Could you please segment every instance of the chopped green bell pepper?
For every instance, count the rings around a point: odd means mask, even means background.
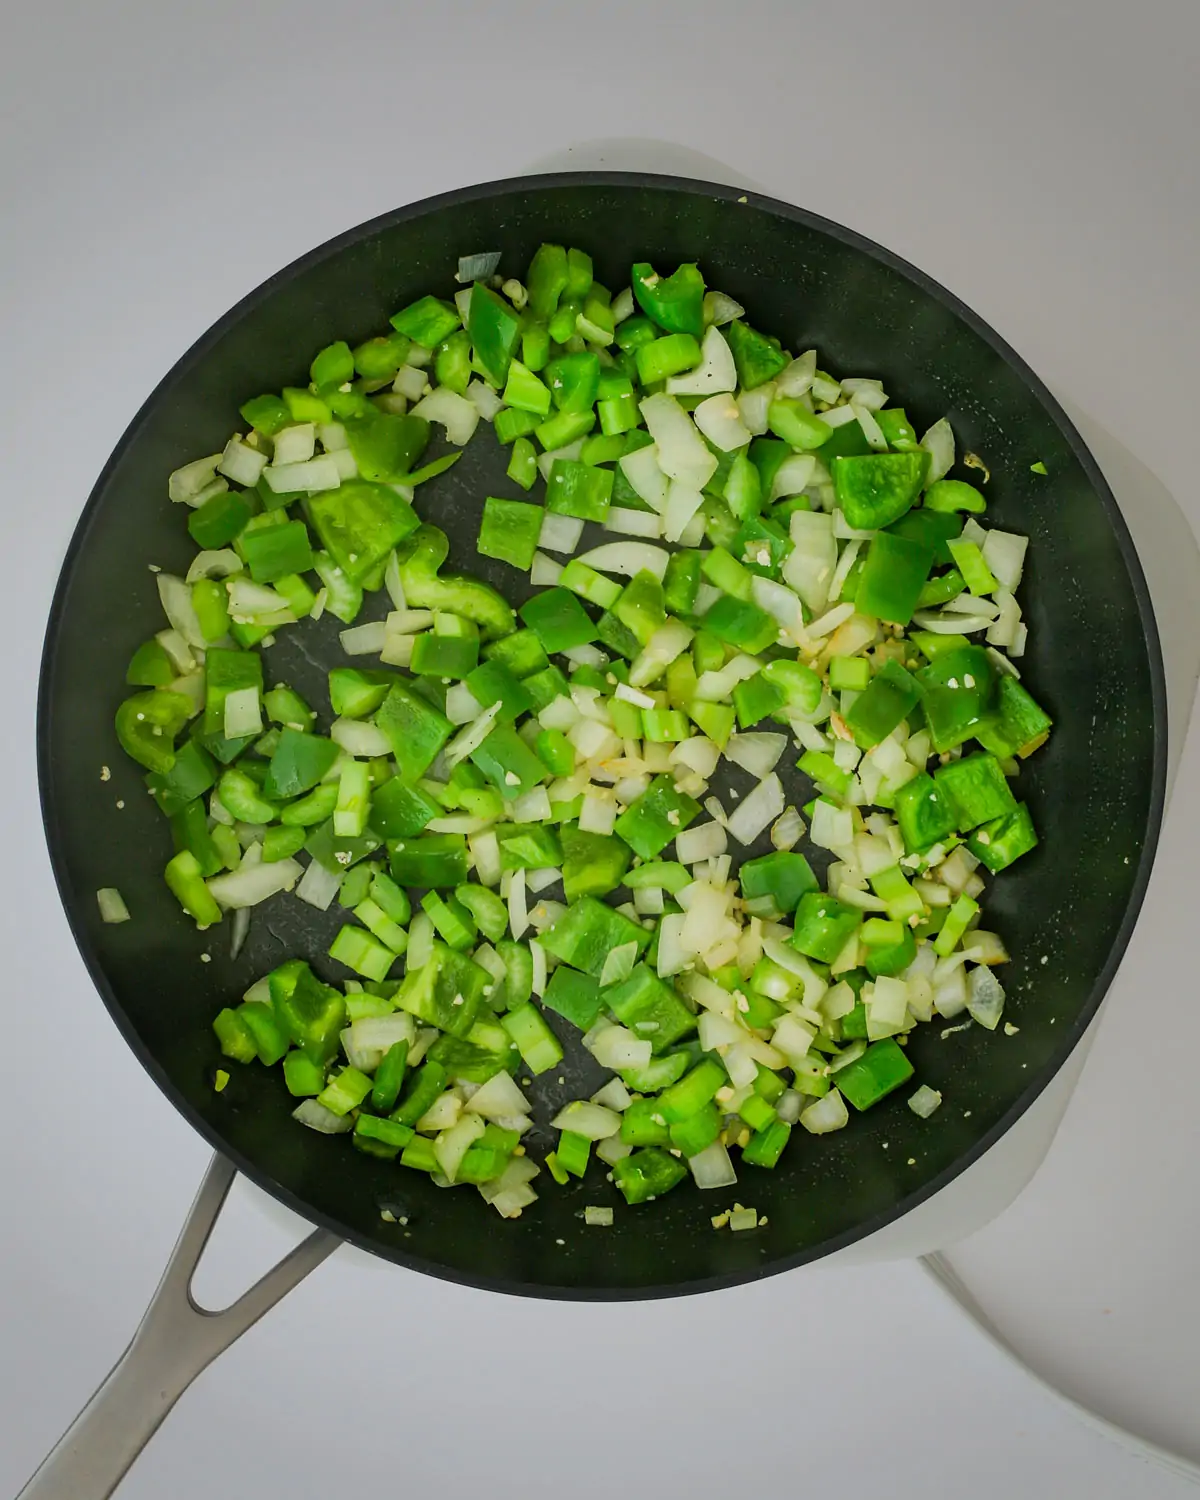
[[[832,470],[837,500],[849,524],[856,529],[880,529],[896,521],[911,508],[919,493],[928,467],[928,454],[922,449],[899,453],[876,453],[854,456],[840,456],[833,460]]]
[[[764,335],[738,319],[730,323],[723,332],[733,354],[740,386],[747,390],[753,389],[772,379],[784,370],[790,361],[777,339]],[[769,491],[770,487],[764,480],[764,490]]]
[[[692,823],[701,811],[700,804],[693,798],[678,790],[672,777],[664,774],[655,777],[646,791],[631,804],[616,820],[613,831],[643,859],[653,859],[684,829]]]
[[[888,1037],[871,1044],[859,1058],[839,1069],[836,1075],[837,1086],[846,1099],[860,1112],[870,1108],[913,1076],[914,1070],[903,1050],[893,1038]]]
[[[704,333],[703,303],[705,292],[704,279],[695,263],[682,263],[670,277],[660,277],[649,263],[634,263],[631,272],[631,286],[635,299],[649,319],[669,333],[689,334],[698,340]]]

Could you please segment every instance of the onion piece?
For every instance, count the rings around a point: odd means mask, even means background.
[[[751,598],[757,606],[772,616],[787,633],[797,642],[803,640],[805,636],[800,599],[791,589],[770,579],[754,574],[751,580]]]
[[[330,871],[314,858],[306,868],[295,889],[296,896],[317,910],[328,910],[339,890],[344,876],[344,871]]]
[[[914,613],[912,623],[921,629],[938,634],[969,634],[990,628],[993,618],[987,614],[965,614],[945,613],[928,610],[919,610]]]
[[[703,505],[703,496],[700,490],[673,479],[669,484],[666,504],[662,516],[662,528],[664,539],[669,542],[678,542],[686,526]]]
[[[263,470],[263,476],[273,493],[307,492],[312,493],[338,488],[341,483],[341,474],[337,463],[332,455],[322,455],[297,463],[273,463]]]
[[[582,451],[583,440],[579,439],[558,449],[544,451],[538,458],[537,463],[539,472],[544,481],[548,483],[555,462],[560,459],[569,460],[578,460]]]
[[[111,925],[119,924],[130,920],[130,913],[119,890],[115,888],[99,888],[96,893],[98,907],[102,922]]]
[[[790,363],[776,379],[776,391],[779,397],[799,397],[807,394],[811,387],[817,366],[817,350],[810,349]]]
[[[349,1132],[353,1127],[353,1121],[347,1116],[339,1116],[322,1105],[314,1098],[307,1098],[292,1113],[292,1117],[303,1125],[320,1133],[331,1135]]]
[[[443,426],[448,440],[458,446],[463,446],[470,441],[478,425],[480,414],[473,402],[445,387],[438,387],[416,403],[411,414]]]
[[[636,510],[623,507],[611,506],[602,523],[603,529],[620,535],[633,536],[645,539],[657,539],[662,535],[663,525],[661,517],[656,512]]]
[[[777,470],[773,479],[769,499],[772,503],[781,498],[802,494],[811,484],[818,462],[815,455],[810,453],[794,453],[784,460]],[[817,514],[812,512],[797,512],[794,514]]]
[[[464,1113],[477,1115],[493,1120],[514,1115],[529,1114],[531,1106],[511,1076],[502,1071],[486,1082],[473,1094],[464,1107]]]
[[[781,851],[791,851],[804,835],[805,822],[796,808],[789,805],[771,827],[771,841],[774,848]]]
[[[391,741],[376,725],[367,721],[339,718],[331,725],[330,738],[351,756],[369,759],[389,756],[393,753]]]
[[[718,460],[707,446],[689,415],[672,396],[661,393],[644,398],[639,405],[643,419],[657,446],[659,467],[669,479],[677,479],[702,490],[716,471]]]
[[[609,951],[605,958],[599,980],[602,989],[621,982],[628,978],[636,963],[638,954],[638,945],[636,940],[628,943],[619,945]]]
[[[665,505],[668,491],[668,481],[659,464],[657,445],[650,444],[618,459],[618,465],[627,481],[636,494],[657,513],[661,513]]]
[[[626,1068],[642,1068],[648,1064],[652,1055],[652,1043],[647,1039],[639,1038],[623,1026],[603,1026],[590,1035],[590,1042],[586,1037],[584,1044],[599,1064],[614,1071]]]
[[[387,625],[383,620],[357,626],[340,632],[339,637],[343,651],[349,656],[364,655],[377,655],[383,650],[388,630]]]
[[[770,774],[774,769],[787,746],[787,735],[764,732],[760,733],[736,733],[731,736],[724,751],[726,758],[760,780]]]
[[[563,566],[550,558],[542,551],[535,552],[530,576],[532,584],[537,587],[552,587],[556,585],[563,571]]]
[[[171,501],[196,506],[199,502],[198,497],[211,487],[216,479],[216,469],[223,456],[220,452],[188,463],[173,472],[168,476],[168,494]],[[229,487],[221,479],[221,493]]]
[[[700,403],[691,414],[696,426],[711,444],[723,452],[733,452],[746,446],[751,440],[752,435],[741,419],[741,412],[732,394],[718,394],[710,397]]]
[[[971,972],[968,982],[968,996],[966,1008],[972,1019],[989,1030],[995,1030],[1002,1015],[1005,1001],[1005,992],[990,968],[981,965]]]
[[[210,892],[221,905],[230,908],[256,905],[281,891],[292,889],[305,872],[294,859],[288,858],[268,863],[251,864],[245,859],[237,871],[214,877],[206,882]]]
[[[482,706],[464,681],[453,684],[447,692],[445,710],[446,716],[453,725],[460,725],[470,722],[482,713]]]
[[[580,555],[580,560],[598,571],[632,578],[643,569],[650,572],[660,581],[664,576],[669,558],[668,551],[647,543],[629,541],[604,544]]]
[[[203,550],[194,557],[186,575],[185,581],[190,584],[204,578],[223,578],[243,571],[244,565],[241,559],[233,549]]]
[[[783,812],[785,801],[782,785],[777,775],[773,773],[761,781],[740,803],[728,819],[727,825],[729,833],[744,845],[750,845]]]
[[[498,700],[487,708],[476,720],[461,731],[448,743],[443,752],[449,766],[453,767],[463,760],[481,745],[491,731],[502,708],[502,701]]]
[[[761,435],[766,433],[768,425],[768,413],[771,402],[775,399],[776,386],[774,382],[767,382],[751,390],[741,392],[738,397],[738,406],[742,421],[752,435]]]
[[[737,369],[732,352],[726,340],[716,327],[710,325],[704,335],[700,345],[701,363],[690,371],[667,378],[665,387],[667,395],[709,396],[716,393],[732,393],[737,387]]]
[[[725,853],[728,845],[727,832],[723,825],[713,820],[681,831],[675,837],[676,859],[684,865],[693,865],[701,861],[717,857]]]
[[[482,252],[460,257],[455,277],[456,281],[463,284],[489,280],[496,273],[501,257],[501,251],[497,250],[490,252]]]
[[[576,517],[546,511],[543,517],[538,539],[538,546],[548,551],[573,554],[578,546],[583,531],[584,521]]]
[[[828,1133],[845,1127],[850,1118],[842,1096],[834,1087],[829,1093],[810,1104],[801,1113],[799,1123],[812,1134]]]
[[[981,548],[984,562],[1001,585],[1011,593],[1017,589],[1021,580],[1028,543],[1028,537],[991,528],[987,533]]]
[[[166,572],[157,574],[156,581],[160,601],[168,621],[190,647],[205,649],[206,643],[192,600],[191,588],[184,580]],[[280,596],[280,603],[286,605]]]
[[[645,686],[655,681],[666,669],[691,643],[694,637],[694,631],[680,621],[672,618],[656,630],[632,664],[630,670],[630,684],[635,688]]]
[[[927,430],[920,441],[920,446],[930,454],[930,461],[926,481],[926,487],[945,476],[953,466],[955,457],[955,444],[953,432],[949,422],[946,418],[942,418]]]
[[[736,300],[719,291],[710,290],[705,293],[703,304],[703,314],[705,323],[715,326],[722,326],[742,316],[746,310]]]
[[[687,1164],[699,1190],[713,1190],[729,1187],[737,1183],[737,1175],[725,1146],[720,1138],[702,1151],[688,1158]]]
[[[225,738],[232,740],[261,733],[263,725],[260,692],[256,685],[227,692],[223,708],[223,729]]]

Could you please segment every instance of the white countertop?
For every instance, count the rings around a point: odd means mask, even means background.
[[[849,8],[751,0],[704,16],[690,4],[388,4],[159,7],[122,0],[95,9],[44,0],[11,24],[0,63],[7,127],[0,139],[0,411],[5,430],[3,666],[5,812],[1,910],[8,976],[5,1123],[0,1143],[0,1493],[15,1492],[122,1349],[153,1287],[202,1173],[207,1153],[127,1052],[87,981],[54,896],[35,799],[33,725],[37,650],[56,571],[80,505],[126,421],[181,351],[246,290],[315,243],[401,202],[514,171],[569,142],[627,134],[676,141],[732,163],[783,196],[874,237],[941,279],[1008,338],[1050,384],[1146,462],[1200,527],[1194,491],[1197,183],[1195,66],[1200,15],[1190,4],[865,2]],[[788,1485],[850,1494],[1164,1500],[1193,1492],[1077,1423],[1010,1368],[909,1264],[804,1271],[708,1298],[597,1307],[485,1297],[342,1250],[188,1392],[122,1488],[122,1499],[418,1491],[591,1499],[638,1486],[672,1499]],[[1187,747],[1148,902],[1078,1091],[1044,1168],[1010,1210],[953,1256],[971,1286],[1034,1364],[1107,1413],[1200,1458],[1194,1413],[1200,1371],[1195,1079],[1200,1024],[1191,957],[1200,747]],[[278,1212],[239,1188],[200,1288],[238,1290],[287,1242]]]

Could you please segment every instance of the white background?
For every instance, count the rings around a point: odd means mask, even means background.
[[[14,1493],[122,1348],[158,1276],[207,1155],[126,1051],[84,976],[51,887],[34,793],[33,726],[36,655],[56,572],[79,507],[124,424],[181,351],[246,290],[312,245],[400,202],[509,173],[573,141],[627,134],[683,142],[886,244],[947,284],[1013,342],[1041,374],[1154,468],[1195,523],[1198,11],[1190,0],[1122,6],[1088,0],[861,0],[852,7],[749,0],[722,8],[622,0],[495,5],[71,3],[11,7],[0,62],[0,381],[3,448],[3,671],[5,1079],[0,1159],[0,1494]],[[597,1497],[637,1486],[669,1498],[792,1487],[892,1495],[1166,1500],[1191,1490],[1120,1452],[1048,1403],[972,1333],[910,1265],[802,1272],[706,1299],[592,1308],[484,1297],[340,1252],[188,1393],[122,1489],[122,1499],[400,1492]],[[1200,1043],[1193,979],[1195,746],[1172,807],[1148,905],[1079,1092],[1044,1170],[1011,1210],[960,1252],[958,1263],[1029,1356],[1083,1398],[1200,1457],[1194,1418],[1200,1368],[1194,1051]],[[207,1283],[236,1289],[286,1241],[277,1217],[242,1194]]]

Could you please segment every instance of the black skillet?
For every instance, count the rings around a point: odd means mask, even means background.
[[[639,174],[571,173],[475,186],[397,210],[311,252],[247,296],[181,359],[135,417],[89,498],[64,564],[46,635],[39,710],[39,765],[46,832],[62,899],[87,966],[119,1029],[168,1098],[219,1153],[155,1306],[122,1364],[28,1489],[39,1500],[108,1494],[190,1378],[341,1239],[418,1271],[501,1292],[599,1301],[712,1290],[805,1264],[879,1230],[941,1188],[996,1142],[1047,1085],[1093,1018],[1128,941],[1148,880],[1163,806],[1167,714],[1157,633],[1142,570],[1109,489],[1079,436],[1037,377],[988,326],[930,278],[853,232],[777,201],[699,182]],[[384,328],[390,312],[432,289],[447,291],[461,253],[501,249],[503,271],[518,275],[542,240],[586,246],[605,285],[624,286],[630,262],[699,260],[709,283],[743,302],[749,320],[796,350],[815,345],[831,371],[880,376],[919,428],[948,414],[961,445],[988,463],[989,522],[1032,538],[1022,595],[1031,644],[1021,670],[1057,721],[1050,743],[1020,771],[1043,843],[990,889],[987,913],[1014,953],[1003,976],[1017,1035],[1001,1038],[974,1027],[943,1042],[933,1026],[914,1033],[910,1051],[920,1076],[956,1103],[924,1123],[896,1096],[831,1137],[796,1139],[776,1170],[728,1192],[701,1196],[689,1183],[654,1205],[617,1213],[611,1230],[584,1230],[582,1207],[615,1199],[602,1178],[548,1191],[519,1221],[501,1222],[473,1192],[452,1192],[294,1125],[277,1072],[243,1068],[222,1095],[214,1092],[213,1014],[288,953],[323,959],[334,923],[287,897],[256,917],[246,949],[231,962],[225,933],[196,933],[161,882],[169,833],[113,738],[112,719],[129,655],[161,622],[151,563],[183,572],[192,550],[178,509],[166,502],[165,475],[186,459],[221,448],[246,397],[303,381],[310,352],[339,337],[355,342]],[[235,1169],[323,1230],[231,1313],[202,1320],[182,1300],[189,1273]],[[419,492],[418,508],[450,534],[452,563],[512,591],[513,572],[473,553],[483,496],[514,494],[493,436],[482,431],[457,467]],[[325,670],[338,658],[335,620],[284,635],[268,657],[268,672],[325,705]],[[709,1216],[741,1193],[769,1222],[753,1234],[715,1233]],[[118,927],[100,923],[94,892],[118,884],[136,919]],[[568,1061],[553,1098],[575,1097],[583,1078]],[[97,796],[100,763],[113,767],[112,796]]]

